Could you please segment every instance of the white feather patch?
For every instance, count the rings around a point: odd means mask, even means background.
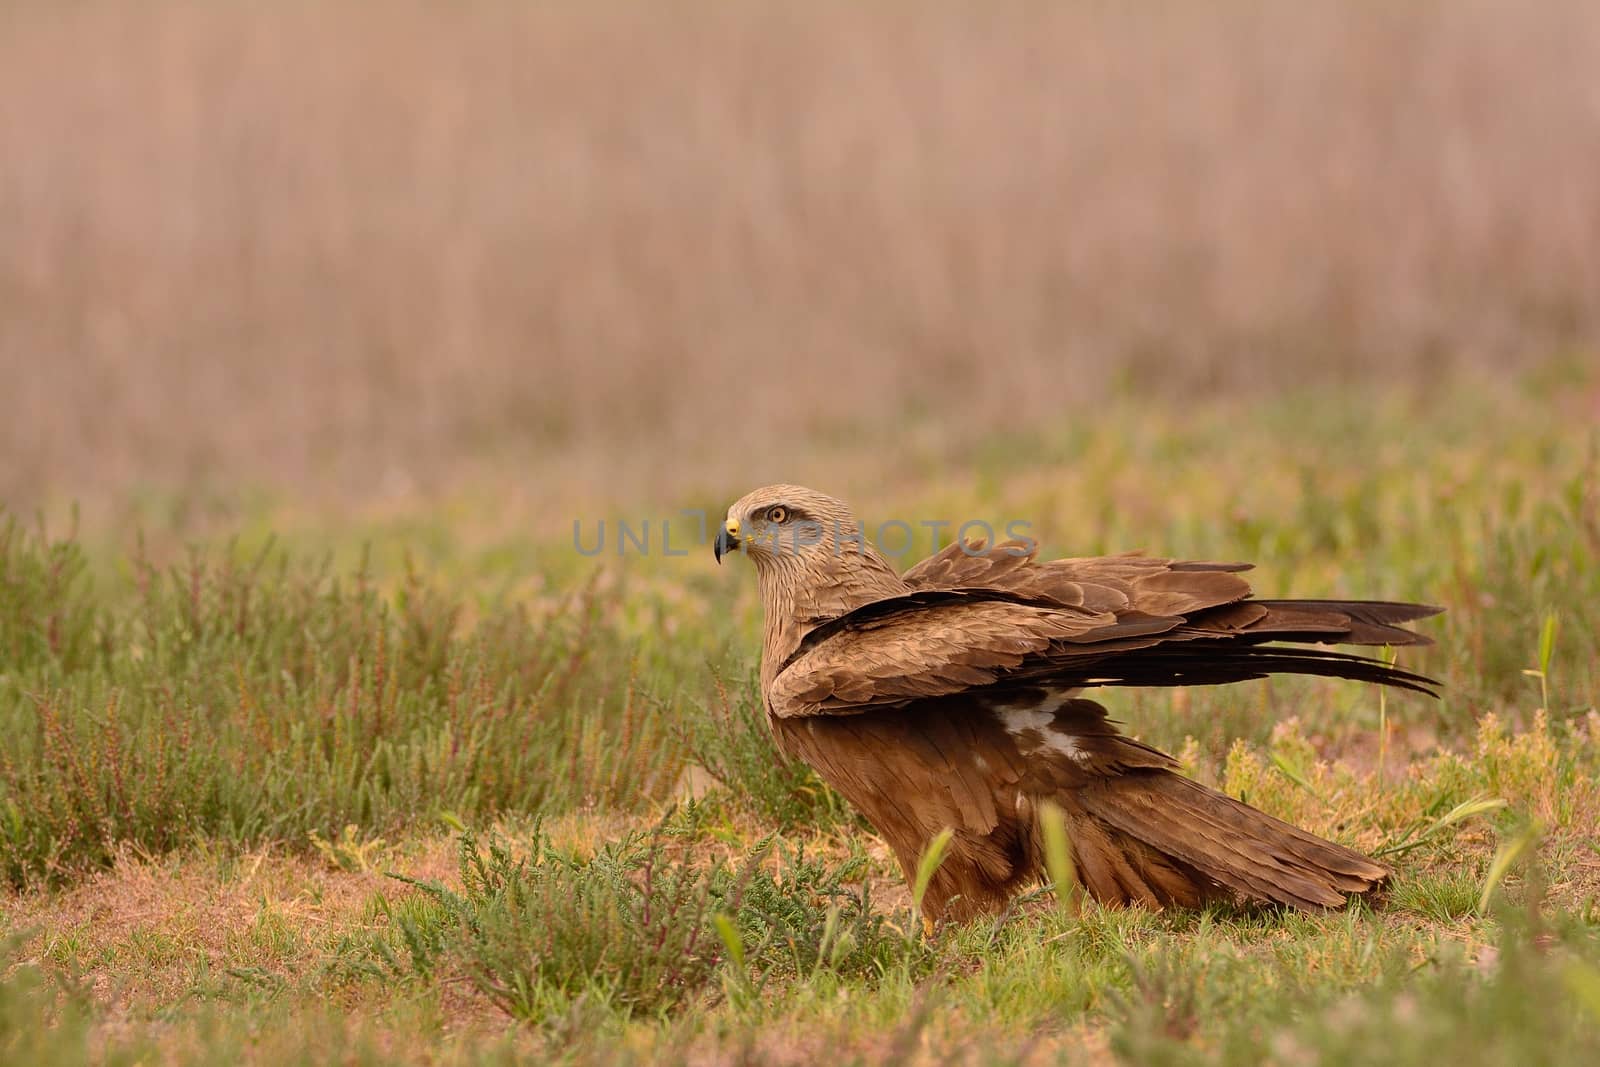
[[[1081,763],[1090,757],[1079,745],[1075,736],[1052,729],[1056,713],[1082,690],[1073,690],[1053,695],[1043,703],[1033,706],[995,705],[994,710],[1007,732],[1028,748],[1044,748]]]

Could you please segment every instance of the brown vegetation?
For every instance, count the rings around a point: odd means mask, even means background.
[[[1056,417],[1072,403],[1125,385],[1155,393],[1366,376],[1425,383],[1443,367],[1497,368],[1560,352],[1585,359],[1600,334],[1600,8],[1575,0],[1318,6],[914,5],[389,4],[223,5],[167,0],[153,4],[7,4],[0,61],[0,499],[241,480],[367,492],[431,482],[485,456],[530,465],[557,451],[568,477],[625,474],[640,485],[754,484],[797,445],[846,435],[885,412],[971,420]]]

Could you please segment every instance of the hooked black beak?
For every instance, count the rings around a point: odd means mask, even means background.
[[[737,549],[740,543],[736,535],[725,528],[718,530],[714,543],[714,556],[719,564],[724,554],[729,553]]]

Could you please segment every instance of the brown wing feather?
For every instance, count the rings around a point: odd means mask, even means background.
[[[1252,600],[1250,586],[1238,574],[1245,564],[1180,562],[1133,555],[1035,562],[1031,555],[996,551],[981,556],[954,544],[905,573],[912,593],[870,604],[815,628],[781,668],[767,696],[777,717],[845,713],[975,689],[1033,684],[1058,686],[1219,684],[1287,673],[1341,677],[1430,692],[1431,680],[1366,657],[1266,643],[1402,645],[1428,643],[1428,639],[1398,625],[1438,612],[1427,605],[1323,600]]]
[[[1147,643],[1183,622],[1182,618],[1132,615],[1126,618],[1005,601],[983,600],[930,603],[915,600],[894,612],[867,615],[857,622],[851,614],[812,634],[773,681],[767,696],[774,715],[782,717],[843,712],[987,687],[1051,663],[1061,649],[1081,639],[1106,643],[1140,637]]]
[[[1194,611],[1244,598],[1250,594],[1250,585],[1235,573],[1249,569],[1251,564],[1168,560],[1131,553],[1113,556],[1069,558],[1040,563],[1036,561],[1037,542],[1006,541],[988,549],[982,540],[954,543],[906,571],[901,577],[913,590],[998,589],[1032,600],[1049,600],[1067,606],[1086,606],[1101,610],[1136,607],[1154,615],[1174,611]]]
[[[1005,592],[1030,601],[1121,613],[1134,610],[1157,616],[1186,615],[1185,632],[1193,630],[1197,636],[1255,635],[1261,639],[1373,645],[1426,645],[1431,640],[1399,625],[1438,614],[1441,609],[1427,605],[1374,601],[1251,599],[1251,585],[1238,574],[1253,565],[1239,562],[1182,561],[1131,554],[1036,562],[1037,545],[1012,540],[986,551],[982,541],[953,544],[908,570],[902,578],[914,590],[983,590]]]

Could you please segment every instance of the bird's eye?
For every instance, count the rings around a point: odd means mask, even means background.
[[[766,516],[767,520],[772,523],[781,524],[787,519],[788,515],[787,509],[781,505],[776,505],[768,509]]]

